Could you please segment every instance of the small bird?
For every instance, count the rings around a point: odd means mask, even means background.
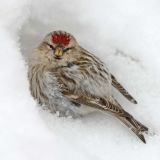
[[[30,85],[30,90],[32,95],[38,102],[41,105],[47,106],[50,111],[54,113],[58,112],[62,116],[71,116],[75,118],[79,116],[78,110],[81,105],[88,106],[97,110],[110,113],[117,118],[122,122],[129,128],[145,143],[146,143],[143,133],[147,133],[148,128],[136,120],[133,116],[126,112],[114,97],[113,97],[111,88],[114,87],[125,97],[132,103],[137,104],[137,102],[117,80],[114,75],[111,74],[103,62],[99,58],[94,55],[90,53],[79,45],[75,38],[70,34],[64,31],[53,31],[45,36],[43,40],[39,45],[29,57],[28,62],[28,77]]]

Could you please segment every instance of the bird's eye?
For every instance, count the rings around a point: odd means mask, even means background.
[[[71,48],[67,48],[63,50],[63,52],[67,52],[69,50],[73,49],[75,47],[69,47]]]
[[[45,43],[53,50],[55,50],[55,48],[50,44],[46,42]]]

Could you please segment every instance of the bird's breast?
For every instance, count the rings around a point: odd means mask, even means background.
[[[60,80],[63,85],[70,90],[75,91],[73,92],[78,92],[90,94],[98,96],[110,96],[111,94],[111,83],[110,76],[104,73],[103,74],[105,75],[100,74],[97,70],[97,72],[93,72],[91,68],[82,68],[78,65],[70,65],[70,67],[65,67],[58,70],[58,77],[60,77]]]

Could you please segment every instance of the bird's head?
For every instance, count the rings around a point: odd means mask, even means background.
[[[40,44],[36,51],[36,56],[38,56],[40,61],[42,61],[48,63],[47,61],[51,62],[52,63],[59,63],[67,61],[69,61],[74,57],[73,54],[75,49],[79,46],[75,38],[70,34],[63,31],[54,31],[46,35],[42,42]]]

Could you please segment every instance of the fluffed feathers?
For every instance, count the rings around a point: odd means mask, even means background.
[[[113,86],[117,89],[130,101],[136,104],[137,102],[124,88],[109,71],[103,62],[98,58],[84,49],[78,44],[76,40],[71,34],[61,31],[55,31],[48,34],[36,49],[31,55],[28,62],[29,67],[28,74],[30,85],[30,89],[33,97],[42,105],[46,105],[53,113],[58,111],[65,116],[69,114],[75,117],[77,116],[77,105],[83,104],[111,114],[116,117],[121,121],[128,127],[145,143],[146,143],[143,133],[149,129],[133,118],[128,112],[127,113],[113,96],[111,87]]]

